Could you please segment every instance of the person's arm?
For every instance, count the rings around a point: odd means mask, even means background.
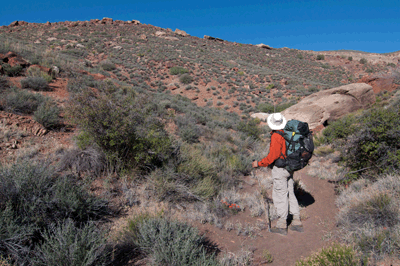
[[[252,166],[255,167],[266,167],[271,164],[281,156],[282,146],[280,139],[281,136],[278,134],[272,134],[271,137],[270,147],[269,154],[264,158],[260,161],[253,161]]]

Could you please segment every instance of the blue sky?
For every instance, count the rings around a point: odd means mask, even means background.
[[[171,1],[148,0],[144,1],[99,0],[95,1],[74,0],[66,1],[42,0],[35,1],[20,0],[18,1],[5,1],[1,4],[0,15],[0,25],[8,25],[15,20],[39,23],[65,21],[81,21],[106,17],[121,20],[138,20],[142,23],[167,28],[184,30],[190,35],[202,38],[207,35],[238,43],[258,44],[263,43],[276,48],[287,47],[295,49],[320,51],[329,50],[357,50],[369,52],[382,53],[400,51],[400,1],[346,0],[326,1],[294,0],[266,1],[255,0],[239,1],[235,0],[225,1]]]

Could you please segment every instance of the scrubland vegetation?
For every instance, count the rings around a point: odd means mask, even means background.
[[[98,26],[80,28],[79,37],[69,28],[60,26],[39,36],[33,31],[18,31],[9,36],[0,30],[0,53],[16,52],[32,63],[48,67],[55,65],[61,69],[60,76],[68,81],[69,100],[61,104],[43,93],[51,91],[52,76],[40,71],[24,72],[22,68],[2,64],[4,75],[0,76],[0,109],[10,113],[28,115],[49,130],[62,133],[73,125],[78,127],[74,145],[40,158],[33,155],[0,166],[0,265],[123,265],[141,260],[152,265],[251,265],[251,253],[222,256],[218,247],[189,224],[175,220],[163,210],[156,213],[143,213],[131,218],[117,237],[110,237],[109,220],[120,215],[126,207],[153,202],[162,202],[187,209],[187,218],[252,237],[265,228],[265,224],[249,225],[224,223],[224,219],[247,208],[254,218],[265,214],[263,191],[250,196],[237,193],[242,177],[250,174],[252,160],[266,154],[270,129],[248,116],[248,112],[259,111],[268,112],[281,111],[296,103],[303,96],[348,82],[350,74],[340,67],[334,68],[324,64],[326,58],[288,49],[273,49],[266,60],[264,50],[249,45],[237,46],[230,43],[212,42],[203,47],[197,38],[182,38],[180,45],[154,36],[155,28],[145,25],[141,26],[142,33],[147,35],[146,40],[121,28],[121,36],[115,36],[115,31]],[[340,152],[334,159],[339,165],[332,174],[338,183],[338,244],[321,250],[308,258],[298,261],[296,265],[363,265],[381,260],[389,256],[398,257],[400,236],[399,209],[400,198],[399,99],[397,94],[382,93],[379,102],[369,110],[349,115],[328,125],[316,139],[316,156],[327,157]],[[218,81],[221,86],[208,86],[207,91],[219,100],[206,99],[207,106],[201,107],[188,98],[170,92],[165,81],[170,75],[178,77],[177,89],[199,91],[198,84]],[[19,89],[9,81],[9,77],[21,76]],[[109,56],[93,64],[89,59],[103,53]],[[221,94],[226,92],[225,100],[236,98],[232,106],[224,104]],[[254,96],[253,91],[272,92],[268,97]],[[104,184],[100,192],[92,188],[97,181]],[[86,73],[104,75],[104,80],[95,79]],[[165,72],[164,61],[172,62],[173,66]],[[274,261],[269,253],[265,252],[266,261]],[[5,141],[10,133],[0,135]],[[368,68],[366,60],[359,61]],[[241,114],[231,112],[235,107]],[[114,49],[118,43],[123,49]]]

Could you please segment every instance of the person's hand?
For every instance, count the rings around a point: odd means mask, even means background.
[[[256,160],[252,162],[252,166],[253,168],[257,168],[258,166],[258,162]]]

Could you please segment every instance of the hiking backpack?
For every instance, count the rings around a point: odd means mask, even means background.
[[[280,162],[281,166],[279,167],[283,167],[290,172],[299,170],[305,167],[308,163],[313,154],[314,148],[312,132],[309,129],[308,123],[295,120],[289,120],[283,130],[284,134],[280,131],[275,132],[279,134],[285,139],[286,145],[286,153],[284,162]]]

